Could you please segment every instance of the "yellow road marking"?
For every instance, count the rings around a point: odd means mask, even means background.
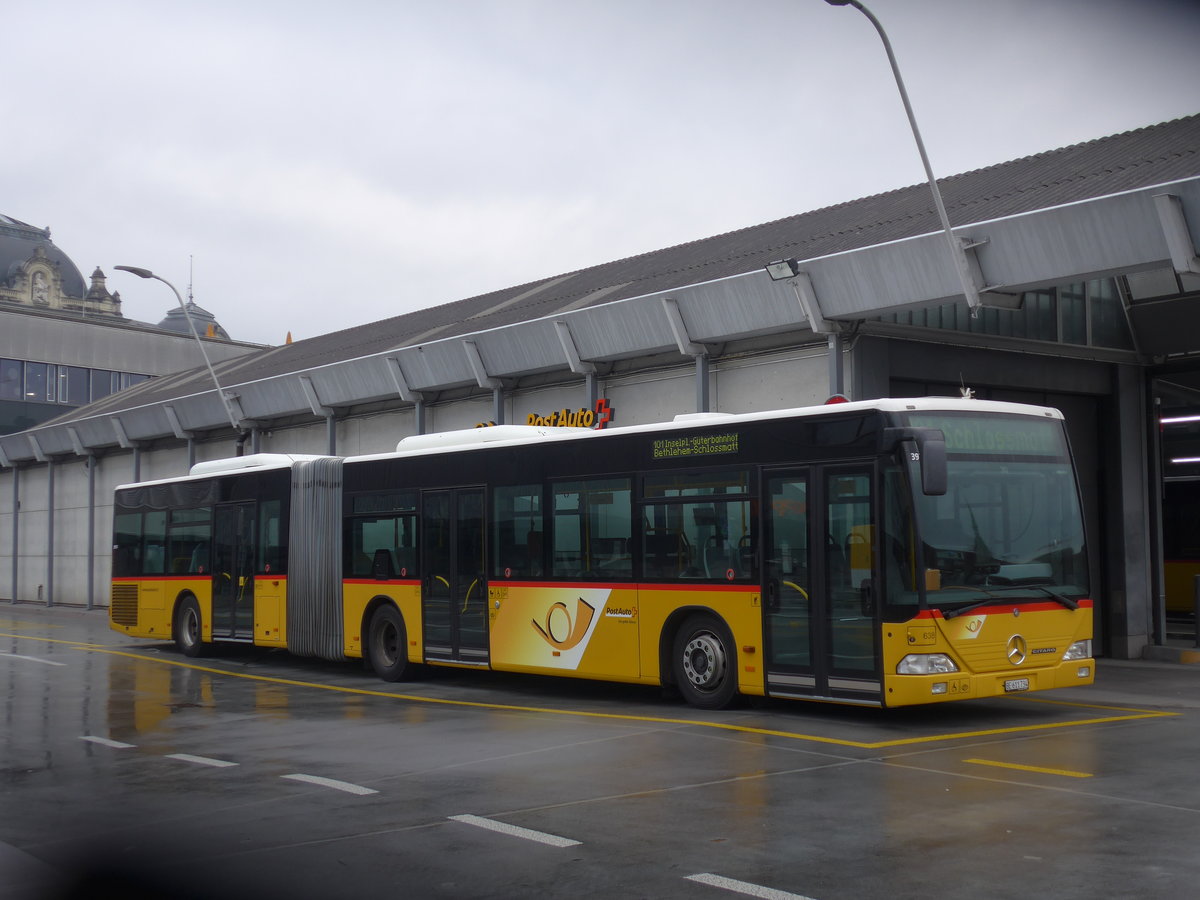
[[[340,686],[231,671],[177,660],[128,652],[90,643],[28,636],[0,634],[0,636],[72,645],[77,649],[259,682],[428,704],[646,723],[691,726],[862,749],[880,749],[953,740],[1030,732],[1171,716],[1176,713],[1147,710],[1107,708],[1129,714],[1079,720],[940,734],[875,742],[864,742],[803,733],[760,728],[740,724],[655,716],[646,716],[449,699]]]
[[[1080,772],[1069,770],[1033,766],[974,758],[964,760],[969,763],[1054,775],[1078,778],[1086,778],[1093,777],[1091,773]]]

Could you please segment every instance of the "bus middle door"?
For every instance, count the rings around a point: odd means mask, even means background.
[[[487,665],[489,659],[487,593],[485,570],[484,490],[480,487],[423,492],[421,537],[423,564],[422,604],[425,656],[432,661],[443,660]]]

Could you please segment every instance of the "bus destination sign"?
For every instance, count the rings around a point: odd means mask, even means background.
[[[735,453],[739,451],[739,434],[733,433],[694,435],[656,439],[652,443],[652,458],[657,459],[665,459]]]

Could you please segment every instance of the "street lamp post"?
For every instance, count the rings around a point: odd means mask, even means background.
[[[930,186],[937,211],[950,248],[955,269],[959,278],[968,306],[973,316],[977,314],[981,300],[962,247],[953,233],[938,185],[933,172],[889,38],[878,19],[858,0],[825,0],[832,6],[851,6],[863,13],[876,29],[884,45],[892,70]]]
[[[157,280],[167,285],[175,295],[186,320],[190,331],[200,349],[221,401],[234,430],[240,434],[242,429],[229,400],[221,386],[204,345],[199,337],[189,312],[179,292],[171,282],[147,269],[133,266],[115,265],[115,269],[131,273],[141,278]]]

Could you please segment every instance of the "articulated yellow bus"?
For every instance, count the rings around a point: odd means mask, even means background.
[[[926,398],[870,401],[744,415],[696,414],[663,424],[598,430],[507,425],[403,439],[394,453],[354,458],[257,455],[198,464],[187,477],[122,486],[116,490],[111,626],[131,636],[172,640],[189,657],[224,643],[252,643],[330,659],[365,658],[381,678],[395,682],[423,665],[469,667],[673,686],[693,705],[723,709],[742,695],[804,698],[889,707],[1083,685],[1093,681],[1092,614],[1078,489],[1060,413],[1052,409],[983,401]]]

